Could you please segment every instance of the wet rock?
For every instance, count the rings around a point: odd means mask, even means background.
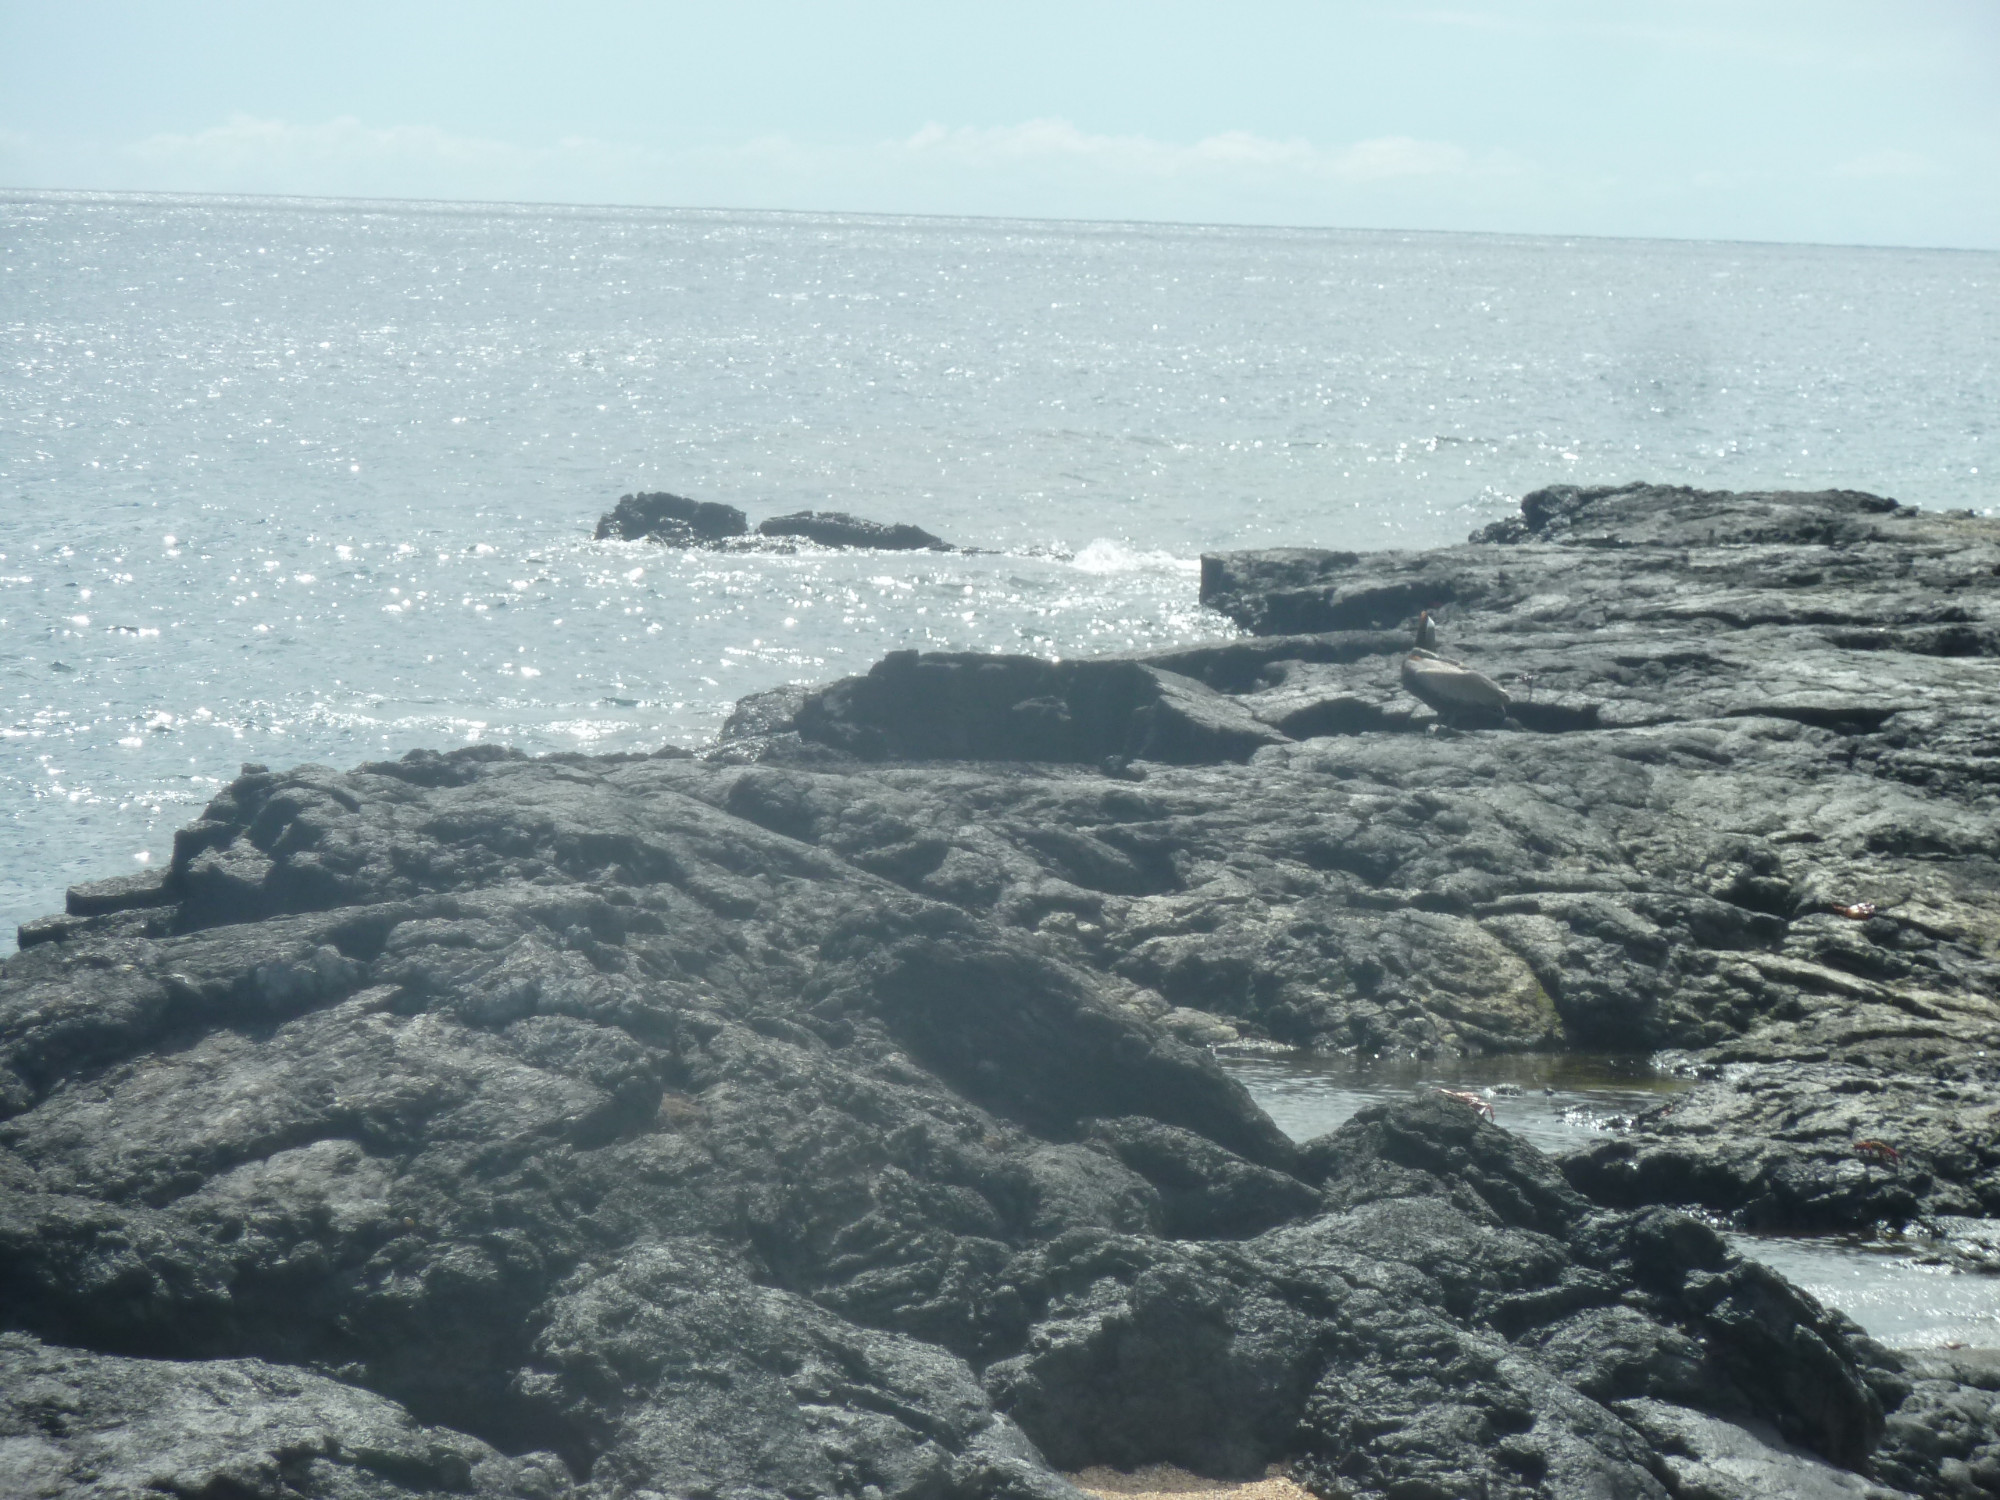
[[[904,550],[952,551],[950,544],[911,524],[885,524],[860,518],[841,512],[808,510],[762,520],[756,528],[761,536],[802,538],[828,547]]]
[[[1985,1108],[2000,1080],[2000,1063],[1966,1047],[1958,1060],[1927,1059],[1920,1072],[1847,1062],[1796,1059],[1725,1065],[1722,1077],[1637,1118],[1630,1129],[1579,1150],[1564,1163],[1571,1182],[1606,1203],[1676,1202],[1707,1207],[1751,1229],[1808,1232],[1862,1231],[1948,1216],[1987,1218],[2000,1215],[2000,1150]]]
[[[1967,1500],[2000,1492],[2000,1355],[1991,1350],[1940,1350],[1907,1357],[1901,1362],[1910,1393],[1889,1419],[1887,1434],[1871,1468],[1884,1481],[1914,1493]]]
[[[613,509],[598,520],[595,539],[650,540],[683,547],[741,537],[748,532],[747,517],[735,507],[713,502],[701,502],[663,492],[623,495]]]

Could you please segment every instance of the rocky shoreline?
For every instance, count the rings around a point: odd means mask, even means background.
[[[1251,634],[1170,653],[1066,662],[901,652],[856,679],[748,699],[704,754],[527,759],[487,747],[334,771],[249,768],[179,837],[167,870],[72,890],[67,914],[26,926],[0,986],[0,1490],[27,1495],[354,1496],[1077,1497],[1062,1471],[1172,1463],[1205,1475],[1258,1476],[1273,1462],[1330,1497],[2000,1494],[2000,1362],[1982,1351],[1891,1351],[1724,1244],[1715,1223],[1812,1231],[2000,1211],[2000,525],[1853,494],[1731,495],[1634,487],[1540,492],[1471,544],[1424,553],[1251,552],[1204,559],[1202,596]],[[1287,1140],[1209,1053],[1230,1040],[1374,1056],[1549,1050],[1669,1052],[1698,1086],[1560,1162],[1437,1095],[1373,1107],[1314,1142]],[[1500,728],[1455,731],[1401,690],[1396,670],[1426,609],[1441,645],[1512,698]]]

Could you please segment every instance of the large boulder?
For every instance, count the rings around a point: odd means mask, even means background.
[[[803,696],[786,718],[746,713],[737,722],[736,734],[792,730],[804,738],[867,761],[961,759],[1097,764],[1134,759],[1187,763],[1241,761],[1286,736],[1201,683],[1141,660],[1113,658],[1059,662],[1010,654],[892,652],[868,671]]]

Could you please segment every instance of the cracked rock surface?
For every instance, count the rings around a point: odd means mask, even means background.
[[[1813,1231],[2000,1210],[2000,522],[1916,511],[1858,492],[1740,495],[1640,486],[1539,491],[1468,545],[1417,553],[1249,552],[1204,558],[1202,596],[1253,635],[1144,657],[1067,663],[907,653],[833,687],[747,700],[717,758],[744,762],[738,781],[699,795],[944,900],[1029,930],[1124,987],[1126,1004],[1211,1044],[1243,1037],[1367,1056],[1556,1048],[1636,1054],[1670,1049],[1703,1086],[1571,1164],[1574,1179],[1607,1202],[1696,1204],[1760,1228]],[[1398,667],[1421,609],[1439,618],[1444,650],[1508,688],[1515,706],[1508,728],[1455,732],[1400,689]]]
[[[1984,639],[1994,528],[1856,497],[1721,497],[1633,491],[1529,497],[1520,534],[1424,555],[1242,554],[1207,569],[1208,595],[1267,636],[1099,663],[895,656],[861,679],[747,701],[714,753],[528,760],[489,748],[333,771],[248,769],[182,834],[163,873],[81,888],[0,967],[0,1393],[0,1491],[33,1495],[688,1497],[1076,1500],[1061,1470],[1164,1462],[1235,1476],[1280,1460],[1326,1497],[1994,1493],[2000,1462],[1991,1374],[1976,1358],[1886,1351],[1672,1205],[1876,1215],[1892,1177],[1914,1212],[1984,1205],[1991,1165],[1969,1138],[1994,1025],[1990,797],[1972,771],[1991,732],[1992,657],[1909,645]],[[1447,1099],[1375,1107],[1312,1143],[1286,1140],[1207,1051],[1230,1036],[1376,1051],[1675,1046],[1716,1077],[1666,1116],[1560,1165]],[[1408,614],[1438,604],[1450,651],[1509,684],[1525,717],[1507,729],[1441,734],[1393,687]],[[1898,1165],[1854,1159],[1850,1135],[1917,1107],[1927,1083],[1943,1154],[1902,1128]],[[1815,641],[1776,687],[1745,680],[1755,630]],[[1734,603],[1734,626],[1633,584],[1677,569]],[[1833,640],[1841,588],[1882,642]],[[1914,618],[1928,589],[1966,618]],[[1789,598],[1792,624],[1743,596]]]

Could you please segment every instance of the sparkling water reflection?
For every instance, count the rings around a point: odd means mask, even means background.
[[[163,857],[170,833],[243,761],[336,763],[479,738],[544,752],[705,741],[741,693],[850,671],[904,645],[1076,655],[1225,633],[1194,601],[1200,550],[1287,543],[1358,548],[1455,542],[1539,484],[1648,478],[1722,486],[1857,484],[1929,506],[1995,506],[1987,374],[2000,329],[2000,257],[1982,254],[1380,233],[0,192],[0,930],[60,905],[62,886]],[[986,556],[695,555],[587,540],[595,516],[632,489],[666,489],[739,505],[754,519],[809,506],[916,523]]]
[[[1690,1086],[1685,1080],[1656,1072],[1646,1058],[1574,1054],[1558,1056],[1519,1055],[1447,1062],[1357,1061],[1282,1054],[1226,1057],[1225,1064],[1288,1135],[1303,1140],[1336,1128],[1365,1105],[1440,1089],[1475,1093],[1493,1109],[1495,1121],[1549,1152],[1570,1149],[1587,1135],[1604,1130]]]

